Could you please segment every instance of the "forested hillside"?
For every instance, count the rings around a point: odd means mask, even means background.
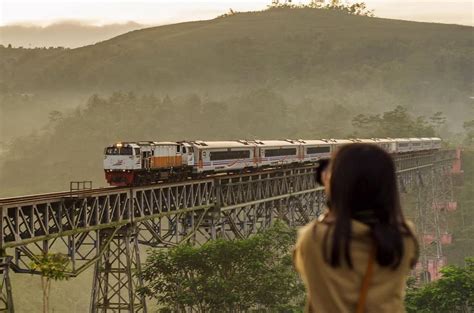
[[[241,95],[250,89],[261,88],[276,90],[289,104],[292,110],[303,109],[296,105],[307,98],[315,99],[317,107],[339,104],[361,110],[381,111],[400,105],[406,106],[417,113],[430,114],[433,110],[446,112],[451,126],[460,128],[468,106],[472,103],[473,44],[472,27],[429,23],[420,23],[350,15],[330,10],[304,9],[273,9],[260,12],[239,13],[206,21],[191,22],[157,27],[134,31],[101,43],[76,49],[17,49],[0,47],[0,108],[3,122],[13,118],[29,130],[46,125],[49,111],[76,106],[94,93],[107,94],[118,91],[174,97],[197,93],[200,97],[224,98]],[[11,123],[0,126],[0,141],[7,141],[24,134]]]

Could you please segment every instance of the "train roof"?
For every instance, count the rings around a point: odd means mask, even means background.
[[[395,141],[398,142],[410,142],[410,139],[408,138],[395,138]]]
[[[156,146],[171,145],[175,146],[180,145],[176,142],[154,142],[155,147]]]
[[[329,141],[319,140],[306,140],[302,139],[304,140],[299,140],[302,144],[307,145],[329,145],[333,143]]]
[[[242,140],[240,141],[195,141],[191,142],[191,144],[197,147],[202,149],[211,148],[245,148],[252,147],[256,144],[251,143],[247,141]]]
[[[258,140],[260,141],[256,141],[260,147],[264,147],[287,146],[291,146],[300,145],[301,143],[297,140]]]
[[[136,148],[137,147],[170,146],[176,146],[182,144],[194,146],[201,149],[210,148],[242,148],[258,146],[259,147],[279,147],[301,145],[330,145],[334,144],[339,145],[344,144],[348,144],[356,142],[376,143],[391,142],[417,142],[432,141],[439,142],[443,139],[436,137],[426,137],[422,138],[380,138],[360,139],[356,138],[350,139],[311,139],[307,140],[303,139],[269,140],[240,140],[218,141],[183,141],[179,142],[167,141],[157,141],[117,142],[108,146],[109,147],[114,147],[127,146]]]
[[[131,147],[135,148],[140,147],[134,142],[116,142],[116,143],[108,145],[107,148],[120,147]]]
[[[348,139],[337,139],[332,141],[334,142],[332,143],[337,144],[348,144],[356,142],[356,141]]]

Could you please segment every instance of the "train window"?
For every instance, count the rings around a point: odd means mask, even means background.
[[[210,152],[210,160],[213,161],[221,160],[238,159],[242,159],[249,158],[250,156],[250,151],[248,150],[239,150],[235,151],[214,151]]]
[[[124,147],[120,148],[114,147],[110,147],[106,149],[106,154],[109,155],[132,155],[133,153],[133,151],[131,147]]]
[[[330,151],[330,147],[328,146],[325,146],[321,147],[311,147],[307,148],[307,154],[312,154],[325,153],[329,153]]]
[[[399,147],[408,147],[409,144],[407,143],[399,143]]]
[[[120,153],[120,149],[115,147],[110,147],[112,148],[108,148],[106,152],[107,155],[119,155]]]
[[[141,155],[140,154],[140,149],[138,148],[134,148],[135,154],[137,156]]]
[[[132,147],[122,147],[120,150],[120,155],[131,155],[133,154],[133,150]]]
[[[180,152],[180,147],[178,144],[177,148],[177,152]],[[184,146],[183,149],[183,154],[185,151],[184,150]]]
[[[279,149],[269,149],[265,150],[265,157],[285,156],[296,155],[296,148],[283,148]]]
[[[182,149],[182,153],[185,154],[186,152],[186,147],[183,147]],[[179,151],[179,145],[178,147],[178,153]]]
[[[115,155],[119,153],[119,149],[114,147],[109,147],[111,148],[107,148],[106,151],[106,155]]]

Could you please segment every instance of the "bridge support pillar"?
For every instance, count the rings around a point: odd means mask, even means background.
[[[0,258],[0,273],[1,277],[0,286],[0,312],[14,313],[14,310],[12,292],[9,274],[9,270],[10,264],[12,257],[10,256],[4,256]]]
[[[95,266],[90,311],[92,313],[127,312],[147,312],[145,300],[145,297],[137,294],[137,288],[143,287],[143,282],[136,274],[140,269],[140,261],[137,236],[137,229],[135,225],[127,225],[115,232],[114,229],[100,230],[99,241],[101,246],[109,242]]]

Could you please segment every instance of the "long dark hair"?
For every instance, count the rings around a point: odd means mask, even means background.
[[[404,252],[403,235],[412,237],[417,247],[417,242],[414,235],[406,225],[401,208],[394,162],[388,153],[374,144],[355,143],[343,146],[338,150],[330,164],[331,174],[329,185],[328,204],[335,218],[325,237],[324,254],[327,262],[334,267],[340,266],[342,258],[352,269],[352,260],[350,254],[350,243],[352,230],[351,219],[358,220],[370,226],[376,251],[376,262],[382,266],[397,268],[401,262]],[[332,247],[327,249],[327,240],[332,233]]]

